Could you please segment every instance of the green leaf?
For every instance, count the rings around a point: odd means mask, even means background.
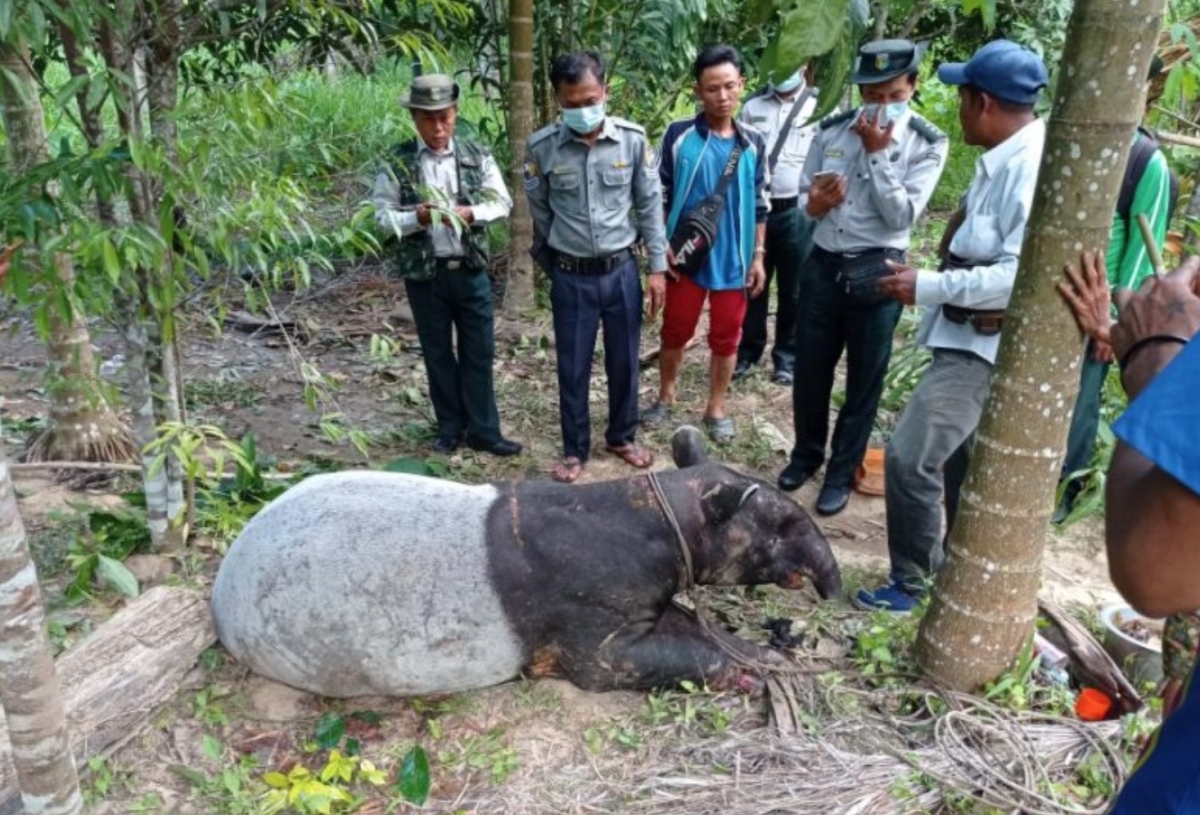
[[[427,798],[431,786],[430,779],[428,758],[424,750],[419,746],[414,746],[403,760],[399,770],[395,790],[407,801],[417,806],[422,806]]]
[[[850,0],[808,0],[798,4],[785,13],[781,22],[773,68],[775,76],[788,76],[810,60],[828,52],[838,44],[847,23],[850,7]]]
[[[332,712],[327,712],[321,716],[316,725],[315,736],[319,748],[323,750],[330,750],[338,745],[346,732],[346,726],[344,718],[339,714]]]
[[[212,735],[207,734],[202,737],[202,751],[207,758],[212,761],[218,761],[222,756],[224,752],[224,748],[221,742]]]
[[[97,572],[102,581],[126,596],[132,598],[137,596],[139,590],[137,580],[125,565],[120,561],[102,554],[98,555]]]

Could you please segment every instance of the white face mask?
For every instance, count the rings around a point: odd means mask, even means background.
[[[773,83],[773,87],[776,92],[783,93],[789,93],[799,87],[802,82],[802,74],[798,71],[783,81],[777,83]]]
[[[863,114],[868,122],[873,122],[878,112],[882,109],[880,126],[884,127],[904,116],[908,109],[909,105],[908,101],[902,101],[884,104],[874,103],[863,103]]]
[[[585,135],[594,131],[603,121],[605,117],[605,103],[601,102],[595,105],[581,108],[567,108],[561,109],[563,122],[574,132],[581,135]]]

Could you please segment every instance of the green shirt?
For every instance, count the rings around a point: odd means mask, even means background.
[[[1106,260],[1107,273],[1110,286],[1113,290],[1121,288],[1135,289],[1154,271],[1137,223],[1137,215],[1142,212],[1148,219],[1156,244],[1161,249],[1164,245],[1168,226],[1170,203],[1170,177],[1167,162],[1161,150],[1157,150],[1146,164],[1144,172],[1136,187],[1127,224],[1118,213],[1114,212],[1111,234]],[[1145,138],[1139,132],[1136,139]]]

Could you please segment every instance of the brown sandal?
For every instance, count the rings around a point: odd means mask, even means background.
[[[561,483],[570,484],[574,483],[581,475],[584,467],[584,462],[577,457],[571,456],[563,458],[552,470],[552,478],[556,481]]]
[[[633,467],[639,469],[649,468],[654,463],[654,457],[652,453],[633,441],[622,446],[606,446],[607,451],[617,456]]]

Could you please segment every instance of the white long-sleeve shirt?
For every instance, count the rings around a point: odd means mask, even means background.
[[[1045,137],[1045,122],[1034,120],[977,159],[975,174],[964,198],[965,219],[948,246],[950,253],[975,265],[968,268],[935,271],[921,270],[917,273],[915,303],[927,308],[916,339],[927,347],[966,350],[994,364],[999,345],[1000,335],[986,336],[978,334],[970,324],[954,324],[943,315],[940,305],[947,304],[968,308],[989,310],[1006,308],[1011,294],[1026,226],[1032,206]]]
[[[452,226],[439,222],[426,227],[419,224],[415,210],[401,209],[399,185],[390,170],[384,170],[377,175],[370,199],[376,206],[375,219],[382,228],[394,231],[398,238],[426,229],[430,231],[435,257],[461,257],[464,253],[460,238]],[[419,183],[428,196],[428,201],[440,203],[449,209],[453,208],[458,192],[458,177],[455,158],[455,143],[453,138],[444,152],[435,152],[417,136],[420,171]],[[497,163],[493,157],[489,156],[483,162],[483,200],[473,205],[474,225],[485,225],[508,217],[513,205]]]

